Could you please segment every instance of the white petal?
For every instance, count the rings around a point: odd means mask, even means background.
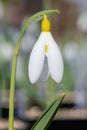
[[[50,32],[48,35],[48,38],[49,43],[48,48],[49,46],[48,50],[48,61],[49,71],[53,79],[58,83],[61,81],[63,74],[63,67],[64,69],[63,65],[63,61],[60,50],[59,49],[51,34]]]
[[[47,57],[45,56],[44,64],[42,72],[40,78],[41,81],[46,81],[49,75],[49,71],[48,64]]]
[[[38,81],[39,79],[43,68],[45,55],[44,50],[44,39],[42,34],[41,32],[39,39],[38,40],[33,48],[33,49],[30,56],[29,64],[28,68],[29,78],[32,84],[33,83],[34,83]]]

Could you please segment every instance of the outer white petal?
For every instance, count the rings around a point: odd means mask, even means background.
[[[46,81],[49,75],[49,71],[48,64],[47,57],[45,56],[44,64],[42,72],[40,76],[40,80],[42,81]]]
[[[48,35],[48,41],[49,45],[47,46],[49,47],[48,50],[48,61],[49,71],[53,79],[58,83],[61,81],[63,74],[63,67],[64,69],[63,65],[63,61],[60,50],[59,49],[51,34],[51,33],[46,34]]]
[[[30,57],[29,64],[28,68],[29,78],[32,84],[33,83],[34,83],[38,81],[39,79],[43,68],[45,55],[44,50],[44,38],[42,33],[41,32],[40,36],[37,41],[35,45],[32,50]]]

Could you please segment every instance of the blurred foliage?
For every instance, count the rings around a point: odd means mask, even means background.
[[[27,88],[27,95],[28,101],[29,105],[28,103],[29,107],[31,105],[37,105],[44,109],[45,109],[46,106],[44,98],[43,100],[42,97],[38,94],[37,89],[38,88],[34,85],[32,85],[29,81],[28,85],[29,84]]]
[[[74,84],[72,73],[70,67],[66,62],[64,65],[64,74],[62,82],[60,84],[61,89],[64,91],[73,91],[74,90],[74,86],[73,82]]]
[[[23,0],[0,0],[5,4],[6,4],[10,2],[15,2],[17,3]]]
[[[53,80],[51,76],[49,76],[47,81],[46,84],[46,103],[47,105],[51,103],[55,98],[55,87],[57,83]]]

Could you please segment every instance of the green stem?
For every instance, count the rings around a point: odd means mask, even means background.
[[[57,10],[44,10],[46,11],[42,11],[35,14],[28,19],[22,29],[17,43],[15,48],[14,53],[12,67],[11,79],[10,88],[10,96],[9,111],[9,130],[13,130],[14,128],[14,99],[15,89],[15,85],[16,71],[17,59],[19,51],[19,50],[21,43],[23,37],[29,25],[38,18],[42,17],[44,14],[47,15],[56,14],[60,12]]]

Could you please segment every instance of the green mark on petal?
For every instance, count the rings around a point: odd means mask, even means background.
[[[45,53],[48,53],[48,45],[46,44],[44,49]]]

